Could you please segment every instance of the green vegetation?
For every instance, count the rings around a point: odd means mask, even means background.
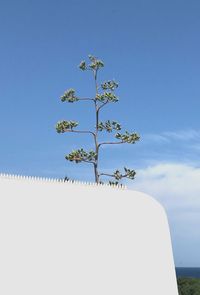
[[[106,145],[125,144],[123,143],[133,144],[139,140],[140,136],[134,132],[130,133],[127,131],[121,133],[121,125],[115,121],[107,120],[104,122],[100,121],[100,113],[101,109],[109,104],[118,102],[118,98],[114,92],[118,87],[118,83],[113,80],[111,80],[99,83],[97,78],[99,70],[104,67],[104,63],[96,57],[89,55],[89,65],[83,60],[79,65],[80,70],[91,72],[94,80],[94,96],[89,98],[81,98],[77,95],[75,90],[71,88],[65,91],[63,95],[60,98],[61,102],[66,103],[74,103],[80,101],[88,101],[92,103],[94,107],[95,121],[94,130],[77,130],[78,122],[70,120],[64,121],[59,121],[56,126],[57,133],[69,133],[69,132],[89,134],[93,138],[94,146],[94,150],[86,151],[82,148],[73,151],[64,157],[67,160],[76,163],[80,163],[82,162],[92,164],[94,170],[95,182],[98,183],[102,183],[101,177],[111,177],[115,179],[115,181],[109,181],[110,184],[118,184],[121,179],[124,178],[134,179],[136,172],[125,167],[123,172],[117,170],[112,173],[99,172],[99,151],[102,146]],[[110,133],[115,132],[114,136],[116,140],[112,141],[113,140],[99,142],[99,132],[106,132]]]
[[[190,278],[178,278],[177,281],[178,285],[179,295],[200,295],[200,279]]]

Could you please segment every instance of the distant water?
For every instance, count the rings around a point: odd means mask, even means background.
[[[196,267],[197,268],[191,267],[176,267],[176,274],[177,278],[182,277],[200,278],[200,268]]]

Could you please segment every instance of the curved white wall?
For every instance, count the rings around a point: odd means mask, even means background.
[[[5,295],[32,295],[131,295],[178,295],[168,223],[164,209],[152,198],[139,192],[105,186],[94,186],[25,179],[6,176],[0,176],[0,275],[1,279],[0,288],[0,294]]]

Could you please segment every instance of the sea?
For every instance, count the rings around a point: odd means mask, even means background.
[[[176,270],[176,274],[177,278],[184,277],[196,278],[200,278],[200,266],[199,268],[197,267],[176,267],[175,270]]]

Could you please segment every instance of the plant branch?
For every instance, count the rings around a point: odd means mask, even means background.
[[[84,101],[86,100],[90,101],[94,101],[95,103],[95,99],[91,98],[78,98],[78,100],[82,101],[80,100]]]
[[[108,103],[108,100],[102,104],[98,107],[98,111],[99,110]]]
[[[99,176],[104,175],[105,176],[114,177],[114,175],[105,173],[100,173]]]
[[[111,144],[109,145],[116,144],[120,144],[125,143],[125,141],[121,141],[119,142],[105,142],[99,143],[99,147],[102,145]]]
[[[84,133],[93,134],[91,135],[95,136],[95,133],[91,131],[85,131],[77,130],[73,130],[65,129],[65,132],[69,132],[80,133]]]
[[[92,161],[83,160],[82,158],[82,161],[87,163],[94,164],[96,163]]]
[[[103,175],[104,176],[114,177],[115,179],[115,175],[104,173],[100,173],[99,176]],[[125,175],[121,175],[121,178],[127,177],[128,174],[123,174]]]

